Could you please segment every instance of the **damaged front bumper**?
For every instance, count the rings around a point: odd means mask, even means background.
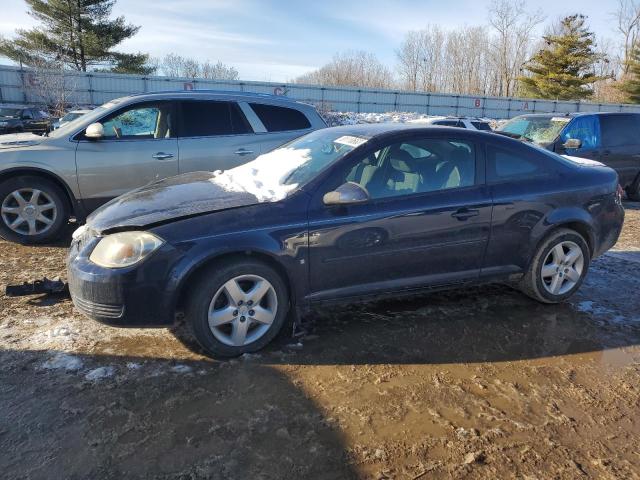
[[[69,290],[74,304],[78,310],[90,318],[109,325],[123,327],[143,327],[171,325],[174,321],[173,296],[165,291],[171,267],[177,256],[177,251],[170,246],[165,245],[142,262],[133,266],[124,268],[105,268],[97,265],[89,260],[89,256],[101,238],[87,235],[74,239],[70,248],[67,260]]]

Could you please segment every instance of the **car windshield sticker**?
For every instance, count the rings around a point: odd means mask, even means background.
[[[551,120],[553,122],[564,122],[568,123],[571,119],[567,117],[552,117]]]
[[[347,136],[342,136],[333,141],[335,143],[345,145],[355,148],[365,143],[366,143],[367,139],[353,136]]]

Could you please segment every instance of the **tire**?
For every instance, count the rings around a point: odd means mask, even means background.
[[[199,344],[213,358],[228,358],[258,351],[263,348],[279,333],[286,321],[289,308],[288,290],[282,278],[274,269],[262,262],[250,259],[236,259],[236,260],[217,263],[200,274],[191,289],[192,293],[187,301],[185,312],[185,318]],[[241,289],[244,300],[232,301],[226,286],[234,281]],[[248,295],[256,285],[264,280],[269,284],[260,283],[263,288],[272,287],[266,294],[253,296]],[[264,311],[273,316],[271,323],[261,323],[252,319],[253,315],[264,320],[267,315]],[[216,327],[209,326],[209,313],[212,312],[212,322],[216,315],[222,323]],[[251,298],[260,298],[261,302],[255,310],[251,309]],[[246,334],[243,345],[238,342],[242,336],[243,327]]]
[[[574,230],[562,228],[554,231],[545,238],[538,247],[526,272],[519,284],[520,291],[537,301],[550,304],[564,301],[570,297],[579,289],[587,274],[590,263],[590,250],[584,238]],[[557,257],[562,259],[561,250],[565,255],[563,263],[556,261]],[[573,257],[579,254],[582,256],[572,263]]]
[[[21,176],[11,178],[0,183],[0,236],[6,240],[26,244],[37,244],[51,242],[59,238],[61,233],[68,222],[70,210],[66,194],[57,184],[44,178],[33,176]],[[28,209],[19,213],[21,208],[15,193],[19,191],[19,195],[26,203]],[[30,201],[34,198],[28,192],[34,193],[40,191],[35,201],[35,205]],[[19,217],[24,220],[19,224],[15,224]],[[31,228],[31,221],[35,224],[35,228]],[[13,223],[14,227],[9,226]]]

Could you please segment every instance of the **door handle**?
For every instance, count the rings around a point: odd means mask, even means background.
[[[161,152],[155,153],[157,154],[152,155],[152,158],[159,160],[162,160],[172,158],[174,155],[170,153]]]
[[[253,151],[242,148],[240,148],[234,152],[235,154],[243,156],[246,155],[255,153]]]
[[[452,217],[457,219],[461,221],[467,220],[469,218],[474,217],[479,215],[479,211],[474,209],[473,209],[462,208],[451,214]]]

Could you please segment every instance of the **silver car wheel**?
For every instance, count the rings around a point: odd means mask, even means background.
[[[18,234],[32,236],[44,233],[50,229],[56,220],[57,214],[57,208],[54,201],[47,193],[37,189],[29,188],[23,188],[14,191],[5,197],[0,208],[0,213],[5,224],[12,230]]]
[[[553,295],[562,295],[568,292],[579,282],[583,272],[584,266],[584,256],[580,247],[575,243],[571,241],[565,241],[554,246],[548,254],[543,264],[541,271],[542,282],[546,290]]]
[[[275,319],[278,306],[277,295],[271,283],[264,278],[256,275],[242,275],[230,279],[220,287],[214,296],[209,306],[208,313],[208,322],[211,330],[216,339],[229,346],[243,346],[254,342],[260,338],[269,330]]]

